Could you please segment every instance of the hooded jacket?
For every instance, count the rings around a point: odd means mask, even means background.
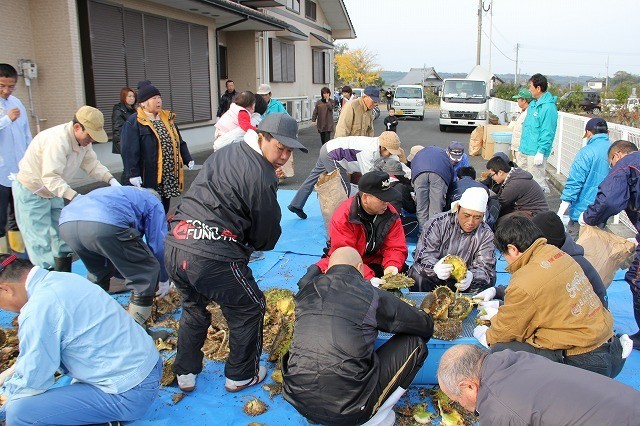
[[[598,187],[605,178],[609,172],[608,151],[611,144],[607,133],[601,133],[593,135],[587,142],[587,145],[579,150],[571,166],[567,180],[563,191],[561,195],[561,200],[571,203],[569,209],[569,215],[572,220],[577,222],[581,213],[585,211],[589,205],[593,203],[596,197],[598,191]]]
[[[624,210],[638,232],[640,231],[640,152],[632,152],[619,160],[600,185],[594,203],[588,207],[584,214],[583,218],[586,224],[595,226],[606,221],[609,217],[619,213]]]
[[[551,152],[556,131],[558,117],[558,113],[556,105],[557,97],[553,96],[550,92],[545,92],[538,100],[534,99],[527,108],[528,112],[523,124],[522,135],[520,143],[520,152],[526,155],[533,156],[540,152],[547,158]]]
[[[549,209],[545,195],[538,183],[534,181],[531,173],[519,168],[512,168],[498,193],[498,200],[500,204],[500,216],[517,211],[528,211],[534,214],[548,211]]]
[[[637,424],[640,417],[640,392],[620,382],[589,371],[557,363],[531,353],[504,350],[485,356],[480,372],[480,386],[476,400],[476,410],[479,414],[480,426],[510,425],[519,426],[563,425],[570,426],[595,425],[628,425]]]
[[[368,280],[375,276],[374,272],[368,265],[373,264],[382,265],[382,267],[395,266],[400,272],[405,264],[408,254],[405,235],[399,215],[391,203],[383,214],[374,216],[372,223],[362,220],[359,195],[355,195],[341,203],[335,211],[330,222],[329,233],[329,250],[326,256],[316,263],[323,273],[328,269],[330,255],[338,248],[348,246],[358,251],[363,260],[364,276]]]
[[[526,343],[535,347],[553,350],[565,350],[568,356],[584,354],[601,346],[613,336],[613,319],[611,313],[605,309],[593,290],[582,269],[570,256],[554,246],[547,244],[545,238],[539,238],[513,262],[505,269],[513,275],[506,290],[504,304],[493,318],[486,334],[487,342],[491,345],[496,343],[517,341]]]
[[[283,358],[283,397],[305,417],[323,424],[356,424],[361,419],[362,411],[378,381],[379,372],[382,366],[373,345],[379,331],[414,335],[429,340],[433,332],[433,321],[430,315],[408,305],[390,293],[373,287],[352,265],[334,265],[327,272],[302,285],[295,297],[295,328],[288,355]]]
[[[411,269],[422,275],[434,279],[438,279],[432,268],[439,260],[449,254],[460,256],[465,262],[469,271],[473,273],[473,279],[468,292],[476,293],[494,285],[496,280],[496,259],[494,239],[494,234],[486,223],[482,222],[479,227],[469,233],[463,231],[458,222],[457,213],[445,212],[430,218],[420,236],[414,256],[414,263]]]
[[[202,169],[186,193],[169,223],[170,231],[165,240],[166,244],[200,256],[224,262],[247,261],[252,250],[272,250],[281,234],[280,220],[281,213],[276,194],[278,182],[274,167],[264,158],[256,141],[241,141],[214,152],[204,163]]]

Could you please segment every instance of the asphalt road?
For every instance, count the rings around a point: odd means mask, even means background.
[[[438,120],[438,109],[425,110],[425,117],[423,121],[412,118],[401,119],[397,129],[404,150],[408,154],[412,146],[417,145],[427,146],[432,145],[446,148],[452,140],[462,141],[467,147],[472,128],[451,128],[446,132],[440,132]],[[301,184],[316,163],[321,145],[319,134],[315,126],[300,130],[299,139],[310,151],[306,154],[298,150],[294,151],[294,163],[295,175],[284,180],[279,187],[283,189],[297,189]],[[479,156],[469,157],[470,164],[476,169],[478,176],[486,169],[486,160]],[[550,184],[551,192],[548,197],[550,209],[555,211],[560,206],[559,194]],[[383,121],[387,114],[383,107],[380,117],[374,121],[375,135],[379,135],[384,129]],[[185,170],[185,189],[189,187],[199,172]],[[196,164],[202,164],[211,153],[207,151],[193,155]],[[95,184],[79,188],[79,193],[85,193],[103,184]],[[174,199],[172,203],[172,210],[177,205],[178,201]]]

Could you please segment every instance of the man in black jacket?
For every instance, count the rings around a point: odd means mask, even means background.
[[[196,375],[202,371],[203,347],[212,316],[206,309],[211,300],[219,304],[230,329],[229,339],[231,351],[225,367],[226,391],[235,392],[264,380],[266,369],[258,364],[262,349],[262,328],[265,309],[265,300],[252,275],[248,262],[252,250],[272,250],[281,235],[280,221],[281,214],[276,195],[278,183],[275,170],[285,164],[294,148],[308,151],[297,139],[298,126],[295,120],[284,112],[267,115],[258,126],[258,141],[244,141],[214,152],[205,162],[202,169],[183,198],[170,222],[170,231],[166,238],[165,265],[169,275],[181,293],[183,310],[180,320],[176,358],[173,367],[182,391],[192,391],[195,387]]]
[[[233,80],[226,80],[226,92],[222,95],[220,99],[216,116],[219,118],[228,110],[231,104],[235,99],[238,93],[235,91],[234,84]]]
[[[328,271],[310,280],[305,276],[298,284],[300,288],[295,298],[295,322],[294,333],[289,352],[283,359],[283,396],[301,414],[314,422],[333,425],[376,424],[394,424],[395,414],[392,408],[412,382],[427,356],[426,342],[433,334],[433,321],[431,316],[407,304],[391,294],[373,287],[363,276],[363,262],[357,251],[350,247],[341,247],[332,254]],[[395,333],[391,339],[375,351],[374,344],[378,330]]]

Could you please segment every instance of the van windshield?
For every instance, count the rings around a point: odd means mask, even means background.
[[[422,89],[418,88],[408,87],[400,87],[396,89],[395,96],[397,98],[420,99],[422,98]]]
[[[443,99],[451,102],[474,103],[481,103],[485,101],[486,95],[486,83],[483,81],[461,80],[449,80],[445,82],[443,89]]]

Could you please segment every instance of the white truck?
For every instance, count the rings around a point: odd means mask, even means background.
[[[440,131],[445,132],[449,126],[469,126],[474,127],[487,124],[489,112],[489,99],[493,94],[491,73],[477,64],[465,78],[450,78],[444,80],[439,91],[440,103],[440,114],[439,123]]]
[[[399,117],[412,116],[417,118],[422,121],[424,118],[424,107],[425,103],[423,85],[400,85],[396,87],[393,103],[393,107],[395,110],[395,115]]]

